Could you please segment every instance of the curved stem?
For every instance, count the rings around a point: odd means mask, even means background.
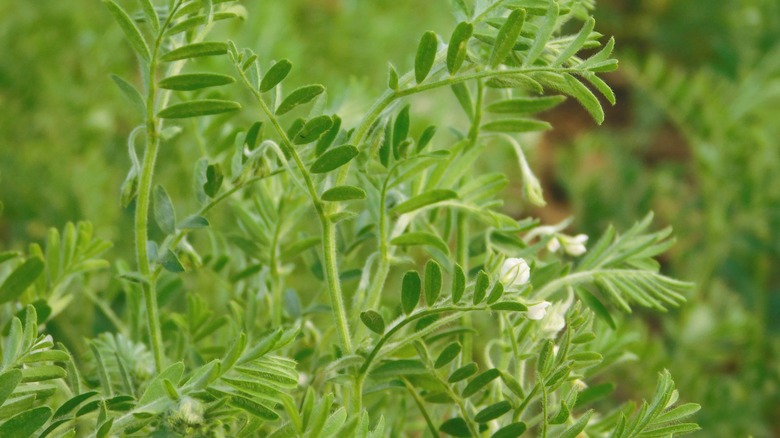
[[[366,374],[372,362],[385,344],[389,341],[389,339],[401,329],[410,323],[425,317],[441,313],[452,312],[457,311],[462,312],[466,312],[483,310],[487,310],[487,306],[476,306],[460,307],[452,305],[449,306],[422,310],[407,317],[396,324],[383,335],[371,351],[359,369],[359,374]]]
[[[431,433],[432,437],[437,438],[440,436],[431,418],[424,405],[423,401],[410,383],[406,378],[401,378],[408,391],[415,401],[420,411],[426,422],[428,429]]]

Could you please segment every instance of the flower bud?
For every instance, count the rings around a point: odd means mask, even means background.
[[[500,280],[506,287],[523,285],[529,281],[530,273],[530,268],[525,260],[521,258],[507,258],[504,262],[501,268],[500,275]]]
[[[526,312],[526,317],[531,320],[540,320],[544,318],[547,312],[547,308],[552,304],[547,301],[543,301],[539,303],[529,306]]]

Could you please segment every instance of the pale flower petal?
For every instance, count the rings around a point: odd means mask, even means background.
[[[560,249],[561,245],[558,237],[553,237],[547,244],[547,248],[551,253],[555,253],[556,252]]]
[[[526,317],[531,320],[540,320],[544,318],[547,312],[547,308],[552,304],[546,300],[542,302],[529,306],[526,312]]]
[[[509,258],[504,261],[500,271],[500,281],[507,287],[526,284],[530,277],[530,269],[526,261],[521,258]]]

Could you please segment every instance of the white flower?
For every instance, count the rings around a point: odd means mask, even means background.
[[[560,242],[557,236],[554,236],[554,237],[550,239],[547,245],[547,249],[552,253],[553,253],[557,252],[560,248],[561,247]]]
[[[530,273],[530,269],[526,261],[521,258],[509,258],[504,261],[500,271],[500,280],[506,287],[523,285],[529,281]]]
[[[568,300],[563,302],[557,302],[551,306],[551,308],[546,313],[540,322],[541,325],[540,330],[541,337],[551,339],[556,337],[558,333],[565,327],[566,322],[565,315],[571,303]]]
[[[529,306],[526,312],[526,317],[531,320],[540,320],[544,318],[547,312],[547,308],[552,304],[547,301],[543,301],[539,303]]]
[[[578,256],[584,254],[586,251],[585,243],[586,244],[588,240],[588,236],[584,234],[579,234],[575,236],[561,236],[562,243],[565,251],[569,254],[573,256]]]

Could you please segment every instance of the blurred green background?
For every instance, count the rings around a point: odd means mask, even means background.
[[[698,418],[707,437],[780,437],[780,2],[773,0],[600,0],[596,5],[597,30],[616,37],[621,69],[607,78],[618,94],[618,105],[609,109],[605,125],[597,128],[575,103],[568,102],[546,115],[556,128],[539,143],[533,164],[542,178],[550,205],[529,212],[551,223],[573,214],[576,228],[595,237],[611,222],[622,230],[651,210],[656,212],[656,226],[674,226],[679,243],[663,258],[665,272],[698,284],[687,306],[663,316],[640,313],[629,322],[643,334],[633,347],[639,361],[613,370],[620,378],[618,397],[639,397],[651,393],[656,370],[670,368],[683,398],[703,404]],[[0,3],[0,132],[0,249],[23,248],[27,243],[42,241],[47,228],[82,219],[93,221],[97,235],[115,242],[114,255],[126,254],[131,242],[131,212],[119,206],[119,188],[129,165],[125,144],[128,133],[139,122],[109,78],[110,72],[137,79],[135,61],[120,32],[98,1],[6,0]],[[245,1],[250,19],[239,26],[218,29],[269,60],[285,57],[307,68],[294,70],[293,82],[314,81],[327,84],[332,102],[350,101],[338,112],[357,114],[383,89],[388,60],[402,70],[409,69],[420,33],[430,29],[447,35],[455,23],[444,0],[309,0],[259,1]],[[186,150],[165,150],[163,162],[184,164],[160,167],[159,178],[171,180],[192,167]],[[431,119],[442,118],[448,107],[432,107]]]

